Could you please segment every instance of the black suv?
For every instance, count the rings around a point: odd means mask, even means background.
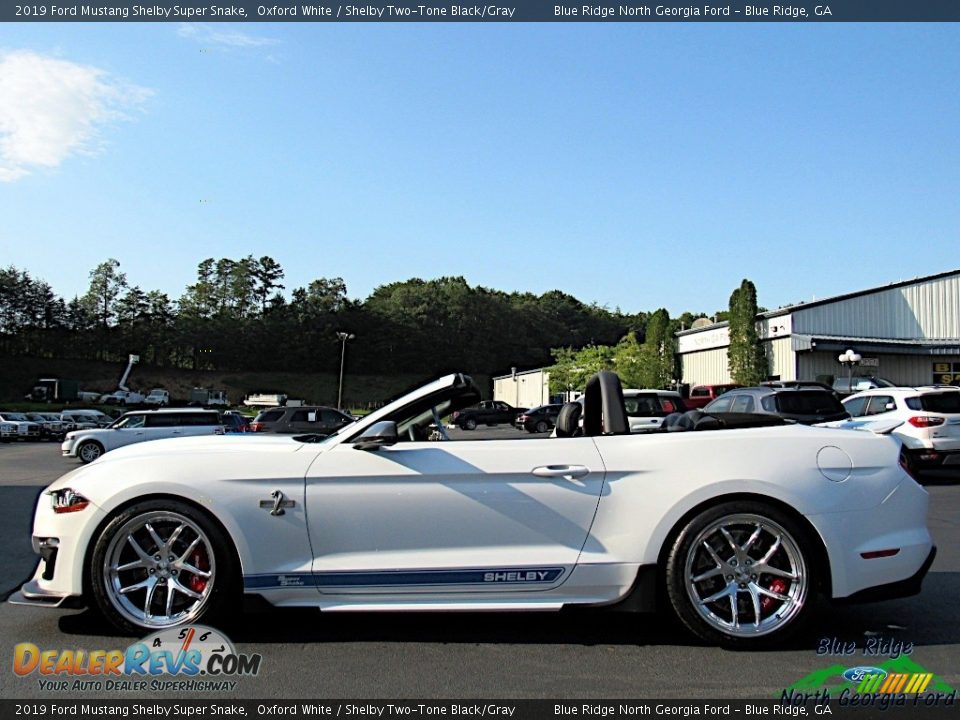
[[[483,401],[476,405],[452,414],[452,421],[455,425],[464,430],[473,430],[480,424],[491,426],[504,423],[513,425],[518,415],[528,410],[524,408],[515,408],[502,401]]]
[[[353,417],[333,408],[320,406],[303,406],[299,407],[281,407],[268,409],[259,413],[250,425],[250,431],[294,434],[299,433],[308,433],[326,435],[332,434],[344,426],[354,421]]]
[[[774,415],[803,424],[811,424],[848,419],[849,415],[834,393],[824,389],[807,387],[787,388],[765,387],[732,389],[706,406],[702,411],[709,414],[722,413],[745,413]]]

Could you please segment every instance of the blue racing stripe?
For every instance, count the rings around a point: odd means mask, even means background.
[[[379,571],[350,571],[249,575],[244,577],[245,589],[324,587],[359,587],[459,585],[528,584],[532,585],[553,583],[563,575],[563,568],[553,567],[537,567],[533,568],[484,568],[457,570],[434,570],[412,571],[399,570]]]

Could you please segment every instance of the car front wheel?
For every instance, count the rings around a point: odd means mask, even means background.
[[[98,442],[92,441],[88,441],[81,444],[77,450],[77,457],[85,464],[92,462],[100,457],[104,451],[103,447]]]
[[[142,502],[125,509],[110,521],[98,538],[92,556],[91,587],[96,606],[111,623],[124,632],[140,633],[144,630],[166,628],[222,616],[235,593],[236,571],[228,540],[218,526],[201,512],[188,504],[174,500],[153,500]]]
[[[735,648],[753,648],[778,642],[798,629],[813,609],[817,567],[811,539],[805,529],[785,513],[758,502],[728,502],[706,510],[692,519],[676,538],[666,563],[666,586],[672,608],[683,624],[698,637],[708,642]]]

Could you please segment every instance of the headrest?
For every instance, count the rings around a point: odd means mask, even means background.
[[[555,424],[557,437],[573,437],[580,434],[579,422],[582,414],[582,407],[580,403],[576,402],[570,402],[563,405],[559,413]]]
[[[619,434],[629,434],[630,428],[625,406],[622,387],[618,375],[608,371],[602,371],[591,377],[586,386],[584,396],[585,407],[584,426],[584,434],[588,436]]]

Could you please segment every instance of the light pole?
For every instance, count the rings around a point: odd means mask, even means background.
[[[843,365],[847,367],[848,373],[848,392],[853,394],[852,377],[853,368],[861,362],[862,356],[851,349],[847,349],[846,351],[838,356],[838,361]]]
[[[341,363],[340,370],[338,396],[338,409],[342,409],[342,394],[345,358],[345,350],[347,341],[350,340],[355,339],[355,335],[351,333],[339,331],[335,335],[342,341]]]

